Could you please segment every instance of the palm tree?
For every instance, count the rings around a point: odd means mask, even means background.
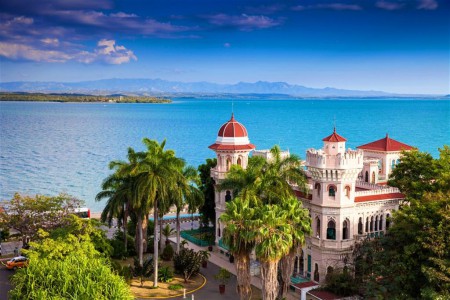
[[[123,229],[123,234],[125,253],[127,250],[127,225],[128,217],[131,211],[130,203],[132,198],[131,177],[121,178],[114,173],[105,179],[102,185],[102,191],[96,195],[96,202],[106,198],[108,199],[101,215],[101,221],[108,223],[109,227],[111,227],[113,219],[116,218],[118,227]]]
[[[291,225],[293,244],[287,255],[282,257],[279,263],[279,269],[281,270],[280,291],[280,298],[285,298],[291,283],[291,276],[293,272],[296,253],[299,248],[305,243],[305,235],[311,234],[311,221],[308,210],[304,209],[296,197],[291,196],[283,202],[283,208],[287,215],[287,224]]]
[[[226,226],[223,233],[223,237],[224,243],[228,246],[230,251],[235,258],[235,263],[237,275],[237,291],[241,300],[247,300],[251,298],[252,291],[251,286],[250,263],[250,255],[255,245],[255,203],[255,198],[251,199],[243,199],[238,197],[225,204],[226,208],[225,213],[221,215],[220,220]]]
[[[293,245],[292,228],[288,223],[288,215],[282,206],[275,204],[260,206],[257,211],[258,218],[256,222],[256,241],[255,254],[261,264],[262,290],[263,300],[273,300],[277,298],[278,294],[278,264],[281,258],[289,252]]]
[[[155,224],[154,235],[154,287],[158,287],[158,240],[157,242],[158,231],[157,227],[158,221],[158,208],[167,208],[170,200],[170,192],[177,189],[176,183],[180,181],[179,177],[181,176],[179,171],[184,165],[184,161],[176,157],[174,151],[164,149],[166,143],[165,139],[160,145],[157,141],[144,138],[143,142],[148,149],[142,154],[142,158],[131,172],[136,177],[136,185],[138,193],[138,199],[140,199],[140,206],[147,214],[150,210],[150,207],[153,207],[153,211]]]
[[[180,242],[181,240],[180,235],[181,231],[180,218],[180,213],[185,204],[188,204],[188,212],[191,213],[195,212],[199,207],[203,205],[204,199],[202,192],[198,189],[199,181],[197,170],[193,166],[188,166],[181,169],[182,176],[178,177],[179,180],[176,185],[178,189],[172,190],[171,194],[172,200],[172,204],[176,206],[176,230],[177,246],[176,253],[179,253],[180,249]]]

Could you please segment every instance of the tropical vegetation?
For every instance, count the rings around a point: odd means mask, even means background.
[[[240,299],[250,299],[251,295],[250,276],[250,253],[254,250],[261,264],[263,285],[263,299],[276,299],[280,293],[283,298],[285,294],[284,284],[290,284],[290,276],[282,278],[282,289],[279,291],[278,272],[278,265],[283,257],[288,256],[290,261],[295,257],[288,255],[305,242],[305,235],[310,233],[310,221],[307,211],[302,208],[300,202],[296,199],[292,186],[302,191],[306,190],[306,179],[301,169],[301,161],[296,155],[292,155],[283,157],[279,147],[275,146],[270,151],[271,157],[267,160],[260,157],[251,157],[246,170],[236,164],[232,167],[227,177],[219,186],[220,190],[231,189],[236,197],[226,204],[226,210],[220,219],[226,226],[223,235],[224,241],[235,258],[238,284],[237,289]]]
[[[51,232],[39,230],[35,241],[30,243],[31,247],[29,250],[23,250],[29,258],[29,267],[18,270],[12,277],[13,290],[9,294],[11,299],[118,299],[133,299],[128,286],[123,278],[117,275],[112,271],[107,251],[102,253],[97,249],[102,249],[103,245],[107,245],[103,230],[99,229],[91,220],[82,220],[76,217],[66,218],[68,226]],[[92,239],[94,235],[96,240]]]

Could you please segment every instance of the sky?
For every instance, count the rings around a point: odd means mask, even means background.
[[[254,82],[259,81],[284,82],[318,88],[330,87],[360,90],[373,90],[399,93],[450,94],[450,0],[366,0],[362,1],[314,0],[239,1],[235,0],[43,0],[0,0],[0,81],[60,81],[71,82],[112,78],[144,78],[188,82],[204,81],[222,83]]]

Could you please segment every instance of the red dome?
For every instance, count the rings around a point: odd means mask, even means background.
[[[250,151],[255,149],[255,145],[251,144],[248,138],[248,134],[246,128],[242,124],[238,122],[234,119],[234,115],[232,113],[231,119],[220,127],[217,138],[215,143],[209,146],[209,148],[215,151],[219,150],[224,151]]]
[[[235,120],[234,115],[235,114],[232,114],[231,119],[220,127],[218,134],[219,137],[246,137],[248,136],[246,128],[240,123]]]

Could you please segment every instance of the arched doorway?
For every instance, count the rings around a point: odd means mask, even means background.
[[[365,173],[365,182],[369,182],[369,174],[367,170]]]
[[[319,276],[318,265],[316,262],[315,266],[314,277],[314,281],[319,282]]]
[[[358,227],[358,234],[363,234],[363,226],[362,217],[359,218]]]
[[[343,223],[342,235],[342,239],[345,240],[349,238],[349,230],[348,226],[349,228],[348,220],[345,220]]]

